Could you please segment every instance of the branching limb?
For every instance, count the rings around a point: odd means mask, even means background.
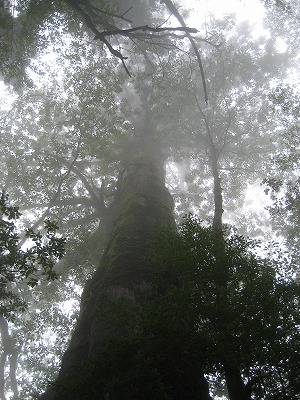
[[[130,10],[132,7],[129,8],[126,12],[121,15],[115,14],[114,13],[103,10],[90,4],[86,1],[84,3],[89,10],[90,10],[95,14],[102,14],[110,16],[114,18],[120,19],[126,22],[131,23],[133,21],[124,17]]]
[[[56,201],[55,205],[58,206],[83,205],[88,207],[94,205],[93,201],[90,198],[86,197],[73,197],[69,198],[66,198],[59,200]],[[21,212],[25,210],[31,210],[37,208],[43,208],[48,207],[49,203],[33,203],[27,206],[23,206],[19,208]]]
[[[60,158],[61,162],[62,162],[67,166],[69,171],[73,171],[81,181],[88,192],[90,196],[93,203],[94,208],[99,212],[102,214],[105,212],[106,207],[102,196],[99,197],[95,192],[94,189],[88,181],[87,179],[81,171],[76,167],[74,163],[70,163],[66,160],[62,158]],[[103,190],[104,186],[101,185],[100,193]]]
[[[141,26],[128,29],[118,29],[107,31],[102,32],[95,36],[95,39],[101,39],[102,41],[102,37],[110,36],[115,35],[120,35],[126,37],[131,37],[132,34],[136,32],[147,32],[158,33],[158,34],[162,32],[185,32],[187,36],[190,33],[198,33],[197,29],[193,28],[183,27],[165,27],[167,28],[159,27],[153,27],[146,25],[142,26]],[[153,37],[159,38],[162,36],[156,35]],[[136,34],[135,37],[137,37]]]
[[[165,36],[161,35],[162,32],[168,32],[170,37],[173,36],[179,37],[174,33],[179,32],[184,33],[183,37],[188,37],[193,46],[197,56],[199,65],[202,72],[202,80],[204,76],[202,65],[199,53],[197,47],[190,34],[198,31],[192,28],[187,27],[178,12],[177,13],[181,19],[180,22],[182,26],[173,28],[171,27],[151,27],[147,25],[126,29],[119,29],[113,25],[109,25],[114,29],[108,30],[100,31],[92,20],[91,15],[95,15],[95,11],[107,14],[115,18],[120,18],[128,22],[132,22],[123,17],[129,10],[120,16],[98,9],[90,4],[87,0],[65,0],[68,5],[77,13],[80,15],[86,25],[95,35],[94,39],[102,41],[112,55],[120,59],[128,75],[131,76],[129,71],[125,63],[127,57],[113,47],[110,43],[107,38],[111,36],[117,36],[117,35],[130,38],[133,37],[136,39],[145,39],[145,32],[149,32],[149,34],[153,40],[158,40]],[[205,94],[207,99],[206,86],[204,81]],[[179,36],[180,39],[183,36]]]
[[[72,167],[75,163],[79,155],[79,151],[81,143],[81,136],[80,136],[78,141],[76,150],[75,155],[67,171],[61,178],[56,191],[50,200],[47,208],[43,213],[39,219],[32,225],[30,229],[35,230],[45,219],[49,214],[50,210],[54,205],[56,201],[60,195],[61,189],[64,182],[69,176],[71,172],[72,168]],[[19,244],[19,248],[20,247],[26,242],[27,238],[25,235],[21,240]]]
[[[188,30],[186,34],[191,44],[193,49],[195,52],[198,63],[200,70],[201,75],[205,101],[206,105],[208,102],[208,98],[206,82],[202,63],[199,51],[195,42],[195,41]],[[186,25],[182,17],[173,3],[172,0],[162,0],[166,5],[170,12],[172,13],[182,26],[186,28]]]
[[[80,15],[83,19],[86,25],[95,35],[99,34],[99,32],[95,25],[94,24],[91,18],[80,6],[80,2],[75,0],[65,0],[68,5]]]

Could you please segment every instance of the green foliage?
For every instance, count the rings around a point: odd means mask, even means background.
[[[46,36],[41,34],[41,29],[46,23],[47,19],[54,10],[54,2],[42,2],[38,0],[32,0],[28,1],[20,0],[15,2],[10,11],[14,11],[14,16],[9,12],[1,13],[0,20],[0,30],[2,39],[0,46],[1,76],[8,82],[19,88],[23,83],[32,84],[25,71],[31,61],[36,55],[37,51],[45,48],[48,43]]]
[[[272,258],[262,258],[257,255],[257,243],[237,235],[230,236],[225,241],[226,258],[223,266],[228,269],[228,282],[226,290],[228,302],[221,308],[218,302],[218,277],[219,271],[216,267],[216,258],[213,250],[214,234],[213,229],[205,227],[195,218],[187,218],[180,227],[179,236],[166,232],[161,239],[160,251],[161,257],[156,281],[151,289],[154,300],[150,302],[150,311],[146,318],[147,322],[145,332],[154,332],[153,337],[170,335],[175,328],[171,341],[180,336],[186,345],[190,344],[195,357],[203,362],[204,371],[208,374],[215,374],[222,378],[222,364],[225,359],[239,366],[244,379],[253,382],[253,395],[258,399],[266,399],[283,389],[281,382],[288,386],[289,397],[277,397],[296,399],[300,392],[298,379],[289,381],[289,375],[298,367],[297,354],[299,350],[299,323],[298,300],[300,293],[300,287],[293,277],[294,266],[285,256],[273,250]],[[288,366],[288,359],[293,359],[292,365]],[[226,323],[222,324],[224,317]]]
[[[270,197],[273,204],[269,208],[273,227],[279,234],[283,236],[294,257],[299,260],[300,238],[299,223],[300,225],[300,187],[299,172],[300,158],[299,151],[300,141],[299,108],[300,94],[297,89],[287,85],[279,85],[272,93],[271,98],[273,105],[273,113],[279,117],[282,125],[282,130],[279,142],[277,146],[277,150],[273,157],[273,166],[263,183],[267,185],[265,191]]]
[[[299,229],[300,219],[300,179],[294,180],[285,179],[283,180],[278,180],[274,178],[271,178],[264,181],[268,186],[266,190],[269,193],[273,203],[269,208],[270,215],[272,216],[272,224],[279,234],[283,236],[294,257],[299,260],[300,254],[300,233]]]
[[[45,234],[43,235],[39,232],[35,232],[31,229],[27,229],[25,234],[31,244],[29,248],[25,250],[19,247],[20,236],[17,233],[17,221],[20,217],[20,213],[18,207],[8,205],[8,196],[3,190],[0,199],[0,210],[1,214],[0,225],[0,266],[1,270],[0,287],[0,297],[1,301],[0,314],[10,320],[15,318],[15,313],[26,310],[26,303],[19,293],[19,286],[26,285],[33,288],[44,278],[49,281],[55,280],[57,275],[53,268],[56,262],[63,257],[65,249],[65,239],[57,236],[58,225],[55,221],[45,220]]]

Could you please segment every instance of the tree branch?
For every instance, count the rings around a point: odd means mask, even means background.
[[[193,49],[195,52],[198,63],[200,70],[201,75],[205,101],[206,105],[208,102],[208,98],[206,82],[202,63],[199,51],[194,40],[189,31],[187,31],[186,34],[191,44]],[[186,28],[186,25],[182,17],[173,3],[172,0],[160,0],[165,3],[170,12],[172,13],[182,26]]]
[[[73,197],[71,198],[66,198],[59,200],[56,201],[55,205],[58,206],[79,205],[79,204],[87,206],[94,206],[93,202],[90,198],[86,197]],[[23,206],[19,208],[21,212],[22,211],[27,210],[31,210],[35,208],[43,208],[48,207],[49,203],[34,203],[36,204],[31,204],[27,206],[23,207]]]
[[[32,225],[30,229],[34,230],[44,221],[46,217],[49,213],[54,204],[58,198],[60,194],[63,183],[69,176],[71,172],[72,167],[75,163],[79,155],[79,151],[81,143],[81,134],[80,136],[77,145],[75,155],[67,171],[61,178],[58,187],[56,191],[50,200],[47,208],[43,213],[39,219]],[[20,247],[26,242],[27,238],[24,234],[24,236],[19,243],[19,247]]]
[[[137,32],[150,32],[154,33],[167,32],[185,32],[187,36],[190,33],[198,33],[197,29],[193,28],[189,28],[185,26],[183,27],[164,27],[166,28],[158,27],[151,27],[147,25],[143,25],[145,26],[141,26],[128,29],[117,29],[109,31],[104,31],[95,36],[94,40],[98,39],[102,40],[102,37],[110,36],[115,35],[121,35],[126,37],[130,37],[132,33]],[[154,37],[160,37],[159,35],[155,35]]]
[[[89,9],[96,14],[104,14],[112,17],[117,18],[129,23],[133,23],[132,22],[131,20],[124,17],[124,16],[132,7],[129,8],[126,12],[121,15],[116,14],[106,11],[103,10],[90,4],[87,4],[85,3],[88,9]]]
[[[181,19],[181,27],[164,27],[166,28],[158,27],[151,27],[147,25],[126,29],[120,29],[112,25],[115,29],[109,30],[99,31],[92,19],[90,14],[86,11],[90,10],[90,13],[93,14],[94,7],[89,4],[88,1],[78,0],[65,0],[74,11],[80,15],[86,25],[95,35],[94,40],[99,40],[103,42],[112,55],[120,59],[128,75],[131,76],[131,75],[124,61],[129,57],[124,56],[121,52],[117,50],[111,45],[107,39],[107,37],[119,35],[126,37],[135,37],[136,39],[143,38],[144,32],[150,32],[152,39],[161,39],[160,32],[169,32],[169,36],[174,36],[174,32],[184,32],[191,42],[196,54],[202,75],[203,80],[204,75],[200,56],[195,43],[190,34],[197,32],[197,29],[187,27],[178,12],[177,13]],[[124,18],[125,12],[121,17],[114,14],[97,9],[97,11],[102,13],[130,21]],[[207,99],[205,80],[204,81],[204,88],[206,99]],[[86,9],[82,8],[81,6],[85,7]]]
[[[85,188],[88,192],[90,196],[93,203],[94,207],[97,211],[101,213],[105,212],[106,208],[104,201],[102,196],[99,197],[95,192],[94,189],[83,174],[74,164],[74,163],[69,164],[67,160],[60,158],[60,159],[68,168],[68,170],[73,171],[83,183]],[[101,188],[100,191],[101,191],[103,187],[101,184]]]

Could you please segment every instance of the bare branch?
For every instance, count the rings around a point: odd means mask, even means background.
[[[117,29],[109,31],[104,31],[98,34],[94,39],[98,39],[102,40],[102,37],[110,36],[115,35],[121,35],[126,37],[130,37],[132,33],[137,32],[151,32],[155,33],[166,32],[184,32],[188,35],[190,33],[198,33],[197,29],[193,28],[183,27],[164,27],[166,28],[158,27],[151,27],[147,25],[143,25],[145,26],[141,26],[127,29]],[[154,37],[158,37],[160,36],[156,36]]]
[[[91,19],[91,17],[86,13],[84,11],[79,5],[79,3],[75,0],[65,0],[67,4],[69,4],[76,12],[80,14],[88,28],[96,35],[100,32],[98,30]]]
[[[195,52],[198,63],[200,70],[201,75],[205,101],[206,105],[208,103],[208,99],[207,88],[205,78],[204,71],[199,51],[194,40],[189,31],[186,32],[187,36]],[[182,26],[186,28],[186,25],[182,17],[175,6],[171,0],[160,0],[165,3],[170,12],[172,13]]]
[[[88,5],[90,6],[88,7],[96,13],[104,14],[112,17],[117,18],[129,23],[133,23],[132,22],[131,20],[124,17],[124,16],[132,7],[129,8],[126,12],[121,15],[116,14],[106,11],[100,9],[92,5]]]

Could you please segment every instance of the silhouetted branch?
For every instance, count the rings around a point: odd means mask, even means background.
[[[190,33],[198,33],[197,29],[193,28],[183,27],[164,27],[166,28],[158,27],[151,27],[147,25],[143,25],[145,26],[141,26],[128,29],[118,29],[107,31],[102,32],[95,36],[94,40],[98,39],[102,40],[102,36],[103,37],[115,35],[121,35],[127,37],[131,37],[133,33],[140,32],[153,32],[151,33],[169,32],[171,36],[171,32],[185,32],[187,36]],[[161,35],[151,35],[151,37],[161,38]],[[135,33],[134,37],[138,37]],[[141,36],[143,35],[142,33]]]
[[[132,7],[129,8],[126,12],[121,15],[116,14],[100,9],[99,8],[94,6],[90,4],[89,3],[88,8],[93,11],[94,11],[94,13],[104,14],[112,17],[117,18],[129,23],[132,23],[132,20],[125,18],[124,16]]]
[[[202,81],[203,88],[204,92],[204,96],[206,104],[208,103],[208,99],[207,88],[205,78],[204,71],[199,51],[193,38],[190,34],[190,31],[187,31],[186,34],[191,44],[193,49],[195,52],[198,63],[200,70]],[[172,13],[182,26],[186,28],[186,25],[182,17],[175,6],[171,0],[160,0],[165,3],[170,12]]]
[[[128,75],[131,76],[129,71],[124,61],[129,57],[124,56],[121,52],[115,49],[110,43],[107,38],[111,36],[119,35],[125,37],[145,40],[145,32],[150,32],[148,37],[154,40],[160,39],[167,36],[172,37],[179,37],[173,32],[183,32],[185,36],[189,38],[196,53],[202,74],[202,79],[204,76],[200,56],[196,46],[190,34],[197,32],[197,29],[187,27],[181,17],[181,27],[152,27],[147,25],[135,27],[127,29],[120,29],[111,24],[108,24],[114,29],[108,30],[100,31],[92,19],[90,14],[94,14],[93,10],[98,12],[105,13],[116,18],[120,18],[130,22],[124,16],[128,10],[123,14],[119,16],[115,14],[104,11],[91,6],[87,0],[65,0],[73,10],[79,14],[87,26],[95,35],[94,39],[102,41],[112,55],[120,59]],[[205,82],[204,81],[205,94],[207,99]],[[168,34],[161,35],[162,32],[168,32]]]

